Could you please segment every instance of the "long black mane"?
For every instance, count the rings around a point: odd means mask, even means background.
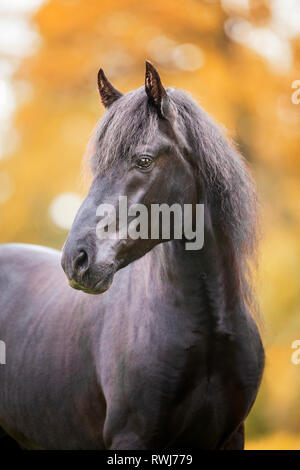
[[[224,134],[221,129],[201,107],[184,91],[166,88],[168,95],[177,110],[176,128],[184,137],[188,144],[195,169],[195,178],[199,178],[210,208],[213,225],[219,235],[225,256],[234,265],[236,281],[232,286],[240,291],[240,300],[254,313],[258,314],[251,280],[257,244],[257,201],[255,187],[245,161],[234,145]],[[112,104],[98,123],[88,146],[87,154],[93,172],[105,172],[119,160],[130,160],[139,142],[150,142],[157,131],[160,119],[156,111],[149,103],[143,86],[124,95]]]

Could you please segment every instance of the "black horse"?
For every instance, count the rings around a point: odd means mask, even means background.
[[[263,371],[264,355],[258,328],[252,314],[255,305],[251,282],[251,264],[256,245],[256,199],[253,184],[241,156],[202,109],[184,92],[163,87],[157,70],[146,62],[146,86],[123,95],[111,85],[101,69],[98,76],[100,96],[107,110],[97,127],[89,146],[93,179],[89,192],[77,214],[62,254],[51,249],[22,245],[3,245],[0,250],[0,339],[6,342],[6,365],[0,365],[0,427],[24,448],[33,449],[193,449],[242,449],[244,445],[244,422],[255,400]],[[129,201],[150,207],[152,203],[205,204],[204,247],[200,250],[186,250],[184,239],[99,239],[96,234],[97,207],[106,201],[116,206],[119,195],[128,196]],[[60,262],[72,287],[67,285]]]

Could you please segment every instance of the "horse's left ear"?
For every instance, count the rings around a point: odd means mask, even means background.
[[[166,91],[163,86],[158,72],[152,64],[148,61],[146,61],[145,86],[145,90],[147,94],[149,101],[154,104],[158,111],[159,115],[167,119],[174,119],[176,113],[174,107],[170,101]]]
[[[115,101],[122,96],[122,93],[117,90],[113,86],[109,81],[105,75],[103,69],[102,71],[101,67],[98,73],[98,88],[100,95],[102,103],[105,107],[106,108],[112,104]]]

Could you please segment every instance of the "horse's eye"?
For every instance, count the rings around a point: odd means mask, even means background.
[[[152,165],[153,161],[150,157],[144,156],[142,157],[140,157],[137,162],[137,167],[141,169],[147,169]]]

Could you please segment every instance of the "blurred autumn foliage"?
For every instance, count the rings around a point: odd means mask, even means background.
[[[271,42],[272,20],[271,1],[226,1],[136,0],[51,0],[43,4],[31,20],[41,36],[41,44],[37,51],[21,61],[14,76],[14,85],[20,96],[14,120],[14,132],[10,138],[17,141],[0,161],[0,240],[34,243],[61,248],[68,231],[52,217],[54,199],[63,194],[84,194],[86,189],[81,182],[81,161],[92,129],[103,112],[97,93],[96,76],[100,65],[115,87],[125,92],[143,85],[145,58],[151,60],[160,71],[164,84],[188,90],[208,112],[225,125],[252,167],[257,182],[261,205],[262,235],[258,289],[262,312],[265,322],[265,341],[267,352],[266,370],[260,394],[247,423],[248,448],[300,448],[300,367],[291,362],[291,344],[300,334],[300,106],[292,103],[293,82],[300,79],[300,27],[298,34],[285,34],[277,29]],[[1,199],[1,180],[6,185],[9,177],[14,189],[10,197]]]

